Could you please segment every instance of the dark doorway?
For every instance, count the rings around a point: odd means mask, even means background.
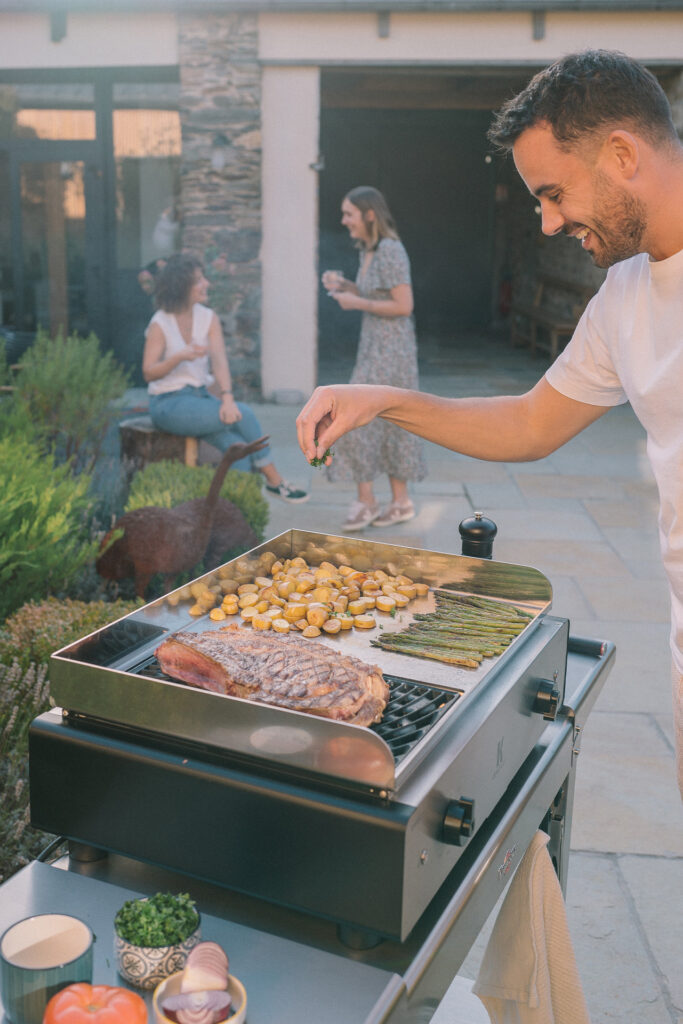
[[[321,118],[321,151],[326,165],[320,177],[319,219],[320,223],[319,268],[343,269],[347,277],[355,277],[357,257],[345,230],[340,226],[340,204],[345,193],[356,184],[375,185],[386,195],[411,261],[418,337],[430,337],[446,347],[457,347],[458,333],[487,327],[491,321],[494,257],[494,167],[487,159],[486,131],[490,121],[490,110],[467,110],[324,109]],[[358,336],[358,317],[343,313],[320,289],[319,330],[321,353]]]

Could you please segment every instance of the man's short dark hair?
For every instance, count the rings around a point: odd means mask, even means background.
[[[522,92],[504,104],[496,115],[488,133],[489,140],[498,150],[509,151],[524,130],[540,123],[547,123],[559,144],[568,149],[580,141],[596,137],[603,131],[619,127],[632,130],[654,145],[671,144],[677,137],[668,100],[656,77],[639,62],[617,51],[588,50],[563,57],[535,75]]]

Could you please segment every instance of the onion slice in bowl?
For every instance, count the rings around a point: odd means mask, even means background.
[[[230,1011],[232,1000],[228,991],[212,990],[189,992],[167,997],[161,1004],[161,1008],[164,1015],[178,1024],[218,1024],[226,1019]]]
[[[186,960],[181,983],[181,993],[204,992],[210,990],[226,990],[228,983],[229,965],[228,958],[221,946],[215,942],[205,941],[197,944],[190,952]]]

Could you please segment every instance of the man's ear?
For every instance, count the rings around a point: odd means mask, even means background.
[[[637,137],[630,132],[622,129],[617,129],[611,132],[603,147],[602,156],[616,173],[625,179],[632,179],[637,173],[639,168],[641,155],[640,150],[640,143]]]

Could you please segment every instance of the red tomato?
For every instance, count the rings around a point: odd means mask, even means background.
[[[55,994],[48,1002],[43,1019],[43,1024],[147,1024],[147,1010],[145,1002],[141,996],[127,989],[103,985],[92,985],[85,983],[74,983]]]

